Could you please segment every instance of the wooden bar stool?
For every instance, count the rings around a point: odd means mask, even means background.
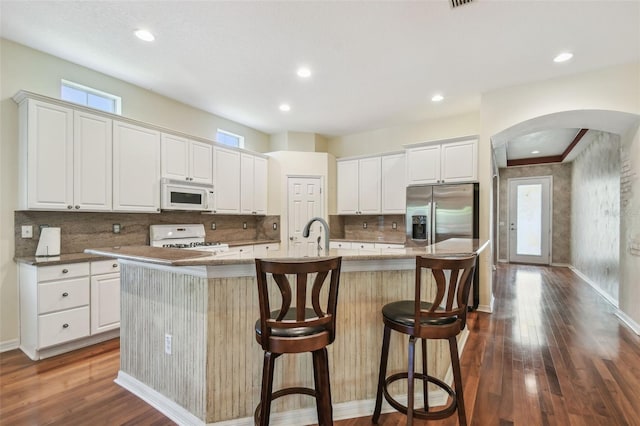
[[[280,261],[255,260],[256,266],[260,312],[260,318],[255,324],[256,339],[264,351],[261,400],[255,411],[255,423],[265,426],[269,424],[271,401],[282,396],[292,394],[303,394],[315,396],[319,426],[328,426],[333,424],[328,360],[326,347],[335,340],[336,311],[341,263],[341,257],[313,260],[308,259]],[[300,387],[292,387],[272,392],[275,359],[282,354],[312,352],[315,389]],[[267,274],[271,274],[278,288],[281,297],[279,310],[271,310]],[[295,306],[291,306],[293,291],[286,275],[295,275]],[[320,293],[328,277],[329,286],[326,300]],[[316,274],[312,284],[308,289],[308,274]],[[307,294],[310,290],[311,307],[307,307]]]
[[[407,415],[407,425],[413,425],[413,418],[426,419],[440,419],[448,417],[458,410],[459,425],[466,425],[466,417],[463,398],[463,389],[456,336],[465,328],[468,298],[476,263],[476,255],[465,257],[450,257],[446,258],[424,257],[416,256],[415,299],[388,303],[382,309],[384,328],[379,377],[376,401],[372,422],[377,424],[381,411],[383,394],[389,404],[397,410]],[[455,390],[441,380],[428,374],[426,353],[427,339],[448,339],[453,373]],[[391,329],[409,336],[408,371],[393,374],[388,377],[386,375]],[[435,411],[430,410],[428,402],[428,385],[429,381],[443,390],[451,397],[451,402],[442,409]],[[432,302],[424,301],[421,291],[422,269],[430,269],[436,285],[436,294]],[[390,384],[401,379],[408,379],[408,400],[407,407],[401,404],[390,395],[387,389]],[[423,396],[424,408],[420,410],[414,408],[414,382],[416,378],[423,382]],[[422,374],[414,372],[415,339],[422,339]]]

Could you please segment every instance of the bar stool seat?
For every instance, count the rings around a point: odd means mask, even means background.
[[[327,346],[335,340],[336,311],[341,263],[341,256],[316,260],[305,259],[281,261],[255,260],[256,266],[260,313],[260,317],[255,324],[256,339],[264,351],[261,399],[255,411],[254,420],[257,425],[265,426],[269,424],[271,402],[275,399],[292,394],[303,394],[315,397],[319,426],[333,425]],[[303,387],[289,387],[273,392],[273,380],[275,365],[275,359],[284,354],[311,352],[313,360],[314,380],[314,389]],[[275,311],[270,308],[270,294],[275,293],[270,287],[278,287],[280,308]],[[293,286],[289,282],[289,276],[295,276],[295,282]],[[328,292],[322,290],[328,280]],[[309,298],[311,307],[306,306]],[[291,306],[294,299],[297,306]]]
[[[461,375],[457,343],[457,336],[466,326],[467,303],[476,263],[476,255],[452,258],[416,257],[415,300],[396,301],[383,306],[382,311],[384,330],[376,403],[372,420],[376,425],[381,413],[382,397],[396,410],[407,415],[407,425],[412,425],[414,417],[421,419],[442,419],[450,416],[457,410],[460,425],[466,425],[466,415],[464,405]],[[427,339],[448,339],[455,388],[428,373],[427,366]],[[409,338],[408,371],[401,372],[386,376],[391,330],[410,336]],[[438,410],[432,410],[428,403],[428,386],[430,382],[448,394],[452,398],[449,403]],[[408,402],[406,406],[399,402],[388,392],[388,388],[392,383],[405,378],[408,382]],[[435,296],[433,301],[427,301],[422,298],[422,269],[430,269],[435,283]],[[414,405],[414,380],[422,381],[424,409],[416,409]],[[422,373],[415,372],[415,339],[422,339]]]

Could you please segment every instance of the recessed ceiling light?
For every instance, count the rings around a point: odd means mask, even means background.
[[[538,154],[541,152],[538,150],[535,150],[531,151],[531,154]]]
[[[291,108],[289,104],[281,104],[279,107],[280,111],[286,112],[290,111]]]
[[[564,52],[559,54],[554,58],[554,62],[558,63],[563,62],[570,60],[573,56],[573,54],[569,52]]]
[[[440,94],[436,94],[430,99],[434,102],[439,102],[443,100],[445,98]]]
[[[311,70],[307,67],[299,67],[297,71],[297,75],[302,78],[307,78],[311,76]]]
[[[155,39],[154,35],[150,32],[146,30],[140,29],[141,30],[136,30],[134,33],[138,38],[144,41],[150,42],[155,40]]]

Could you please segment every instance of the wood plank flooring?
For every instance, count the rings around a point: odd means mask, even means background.
[[[495,309],[494,314],[472,313],[468,322],[470,336],[461,359],[467,415],[471,425],[576,425],[640,425],[640,338],[619,321],[610,305],[568,269],[519,265],[499,265],[494,279]],[[92,347],[38,362],[32,362],[19,350],[0,353],[0,425],[173,425],[171,421],[141,400],[113,383],[119,364],[119,340],[113,340]],[[379,424],[384,426],[405,425],[405,416],[395,413],[382,416]],[[369,426],[370,416],[334,422],[338,426]],[[419,425],[457,425],[455,417],[436,422],[415,422]]]

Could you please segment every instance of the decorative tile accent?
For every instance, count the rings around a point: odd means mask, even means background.
[[[405,215],[348,215],[346,216],[330,216],[330,221],[331,237],[335,238],[359,241],[383,241],[389,243],[395,243],[404,244],[406,239],[405,226]],[[395,221],[397,228],[392,230],[392,225]],[[366,229],[362,226],[365,221],[367,225]]]

